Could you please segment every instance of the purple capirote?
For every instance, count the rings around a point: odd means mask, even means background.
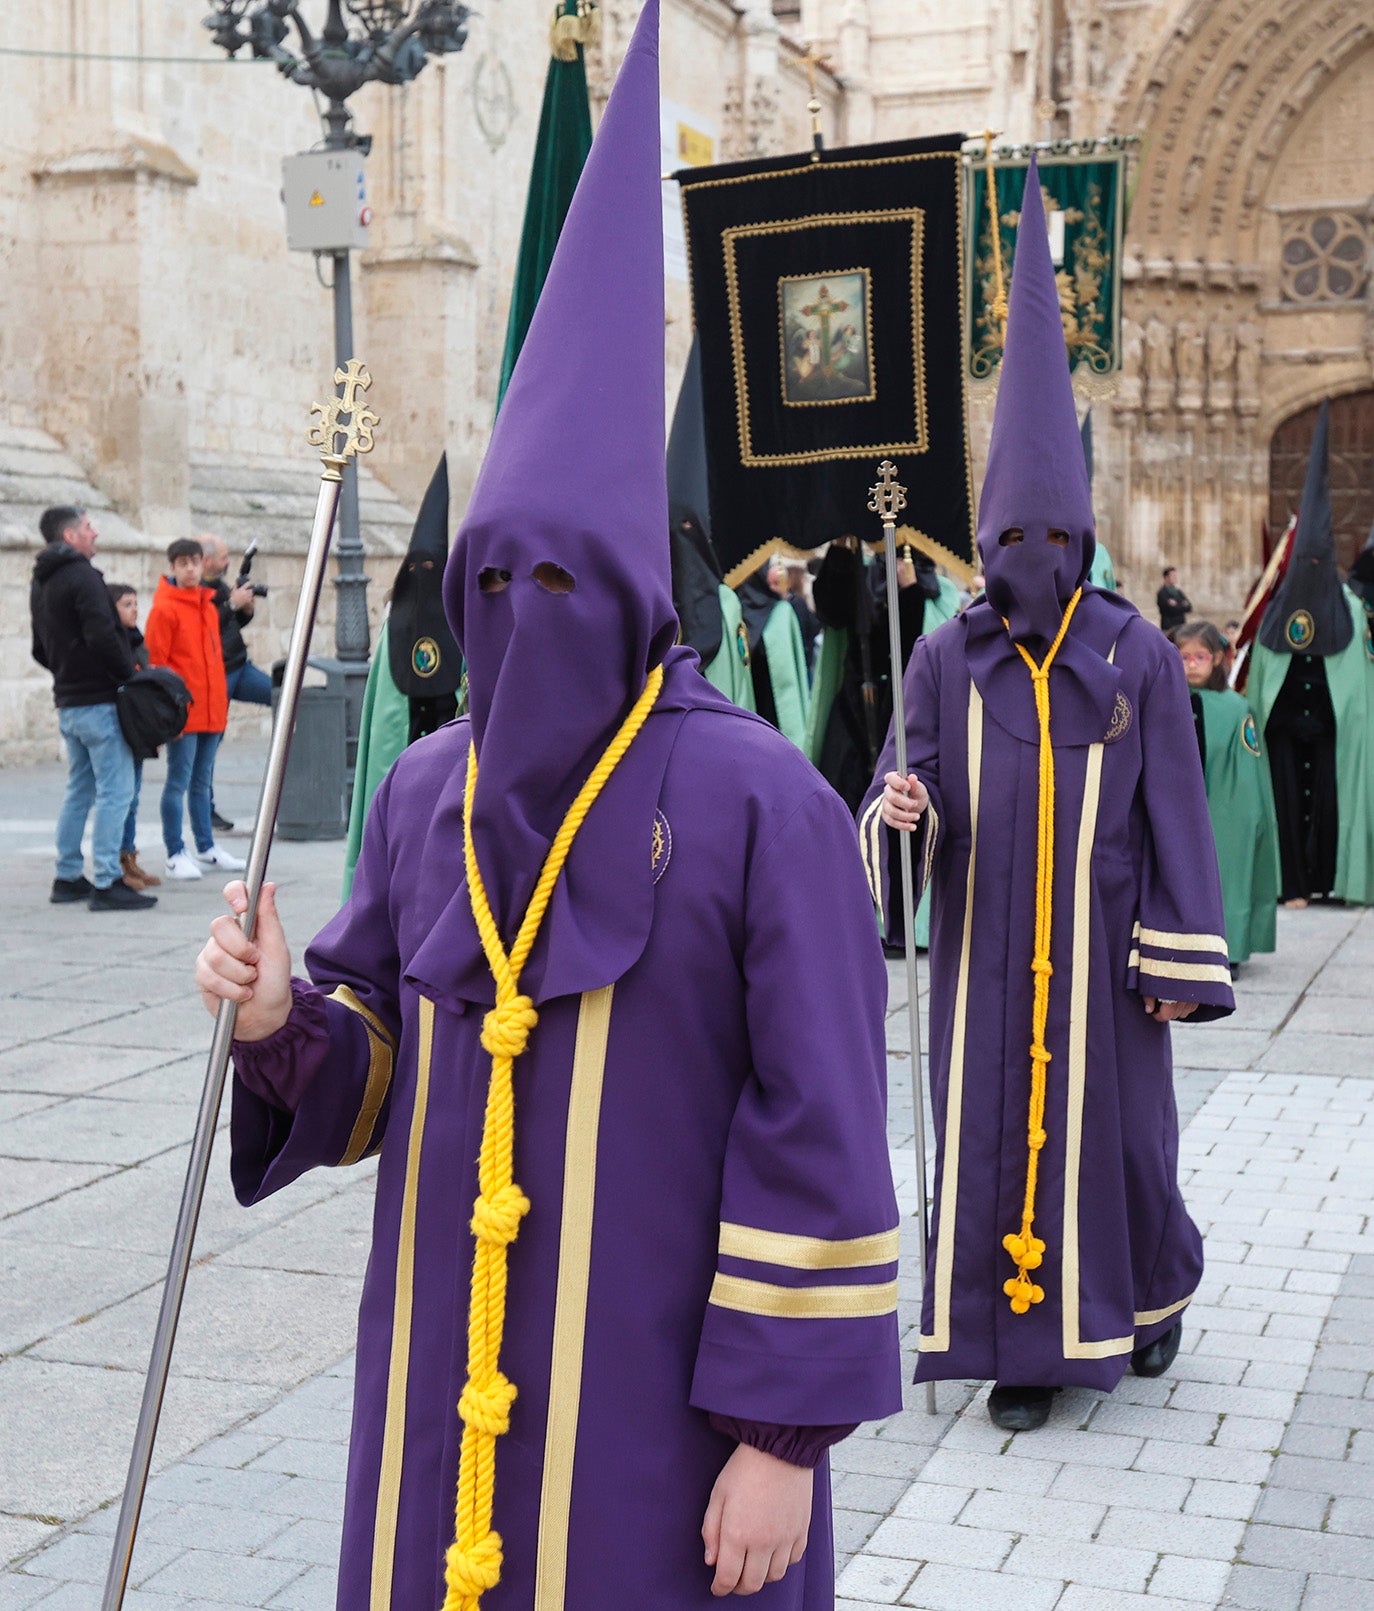
[[[1066,344],[1036,160],[1033,156],[1027,170],[1012,271],[1006,334],[987,464],[978,510],[977,537],[990,604],[1008,621],[1012,638],[1026,643],[1040,658],[1057,631],[1065,605],[1088,573],[1096,547],[1089,481],[1072,389]],[[1066,544],[1050,541],[1052,530],[1067,538]],[[1006,533],[1021,533],[1015,541],[1003,540]]]

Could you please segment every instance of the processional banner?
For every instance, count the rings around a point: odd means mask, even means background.
[[[803,555],[839,536],[863,533],[873,523],[866,510],[879,459],[892,458],[908,491],[908,527],[898,535],[963,577],[973,569],[972,496],[966,421],[962,307],[964,226],[960,134],[681,171],[676,177],[682,188],[696,332],[700,342],[710,486],[710,529],[728,585],[735,585],[775,551]]]
[[[1125,196],[1125,151],[1104,151],[1093,141],[1084,149],[1068,144],[1035,149],[1071,368],[1081,389],[1091,390],[1091,378],[1108,376],[1120,369],[1121,282],[1120,267]],[[1000,364],[1004,337],[1005,295],[1009,287],[1029,153],[1027,148],[995,150],[991,172],[984,157],[970,157],[966,170],[968,374],[976,380],[989,379]]]

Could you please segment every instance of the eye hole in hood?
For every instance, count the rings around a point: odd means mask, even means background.
[[[571,594],[577,585],[574,578],[563,566],[551,561],[543,561],[536,565],[532,572],[533,579],[548,592],[559,595]]]

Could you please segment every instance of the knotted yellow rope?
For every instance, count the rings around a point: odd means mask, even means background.
[[[574,839],[591,807],[645,721],[662,688],[663,670],[652,669],[643,692],[572,804],[550,848],[514,944],[507,956],[480,874],[472,835],[472,809],[478,768],[475,747],[469,751],[464,808],[464,850],[470,901],[483,949],[496,984],[496,1003],[484,1020],[481,1042],[493,1058],[479,1156],[479,1190],[470,1224],[476,1243],[470,1291],[467,1378],[458,1406],[463,1428],[456,1505],[455,1538],[446,1555],[444,1611],[477,1611],[481,1595],[496,1586],[502,1573],[501,1536],[492,1530],[496,1438],[508,1430],[516,1387],[498,1369],[505,1317],[507,1250],[531,1204],[513,1178],[514,1109],[513,1062],[523,1051],[539,1017],[530,998],[519,993],[519,981]]]
[[[1079,588],[1068,603],[1057,634],[1040,666],[1021,643],[1014,644],[1031,673],[1039,730],[1039,776],[1037,834],[1036,913],[1033,961],[1033,1035],[1031,1049],[1031,1090],[1028,1118],[1028,1160],[1021,1232],[1004,1236],[1002,1245],[1015,1262],[1018,1273],[1003,1284],[1013,1313],[1022,1314],[1045,1297],[1043,1288],[1030,1280],[1029,1272],[1041,1266],[1046,1243],[1033,1235],[1039,1156],[1047,1140],[1044,1124],[1048,1065],[1052,1057],[1045,1044],[1051,965],[1050,959],[1053,913],[1053,891],[1055,776],[1050,726],[1049,670],[1063,642],[1083,590]]]

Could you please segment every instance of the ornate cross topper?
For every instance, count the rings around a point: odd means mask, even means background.
[[[368,389],[372,383],[370,374],[361,360],[351,359],[345,367],[336,369],[333,379],[341,391],[326,403],[314,403],[311,412],[321,417],[308,433],[308,442],[321,449],[327,479],[338,479],[340,468],[355,454],[369,452],[373,446],[373,429],[380,419],[361,399],[360,394]],[[335,447],[340,435],[343,439],[342,446]]]
[[[879,482],[870,489],[871,496],[868,506],[869,511],[879,515],[885,526],[895,525],[896,515],[906,507],[906,488],[896,481],[897,467],[891,461],[885,460],[878,466]]]

